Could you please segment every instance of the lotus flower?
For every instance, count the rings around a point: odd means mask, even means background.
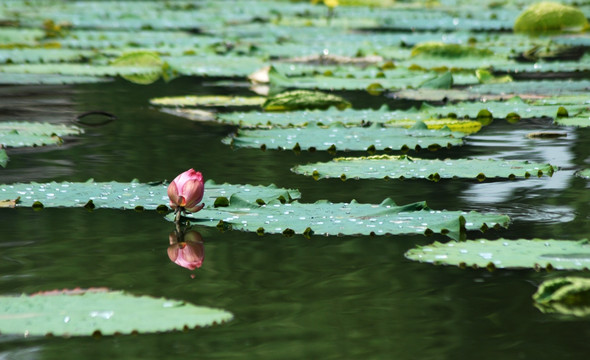
[[[204,204],[197,205],[202,200],[204,192],[204,186],[202,174],[193,169],[189,169],[176,177],[170,184],[167,191],[170,201],[170,206],[175,210],[179,208],[191,212],[196,212],[200,210],[204,207]]]
[[[181,239],[177,239],[177,232],[171,232],[169,236],[170,244],[167,250],[170,260],[180,266],[193,270],[197,268],[200,268],[204,259],[204,247],[201,235],[197,231],[191,230],[181,235]],[[182,242],[178,242],[178,240],[183,240]]]

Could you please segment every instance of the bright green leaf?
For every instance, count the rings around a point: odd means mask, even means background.
[[[198,96],[194,95],[188,95],[184,96],[165,97],[149,99],[152,105],[168,107],[188,107],[205,106],[209,107],[228,106],[234,107],[239,106],[260,106],[266,101],[265,97],[256,96],[250,97],[235,96],[213,95]]]
[[[521,13],[514,23],[514,32],[536,33],[562,31],[567,31],[578,32],[583,30],[588,26],[588,22],[584,13],[580,10],[574,7],[554,2],[540,2],[530,6]]]
[[[582,316],[586,316],[590,315],[590,279],[579,277],[560,277],[544,281],[533,296],[535,302],[535,306],[545,313],[557,313],[567,315]]]
[[[309,109],[311,110],[316,109],[324,110],[333,106],[341,110],[351,107],[350,103],[341,97],[336,95],[316,91],[302,90],[295,90],[293,91],[288,91],[269,98],[266,101],[262,106],[265,111],[289,111]]]

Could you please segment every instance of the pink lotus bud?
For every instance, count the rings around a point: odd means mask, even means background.
[[[176,177],[170,184],[167,192],[170,199],[170,206],[174,209],[180,207],[190,212],[196,212],[200,210],[204,207],[204,204],[197,205],[202,200],[204,192],[204,184],[202,174],[193,169],[189,169]]]
[[[167,250],[170,260],[180,266],[193,270],[197,268],[200,268],[204,259],[204,247],[201,235],[197,231],[191,230],[182,235],[181,234],[183,242],[177,242],[177,233],[175,232],[170,233],[169,240],[170,238],[170,245]]]

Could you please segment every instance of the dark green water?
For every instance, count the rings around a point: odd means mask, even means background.
[[[570,272],[494,271],[439,267],[407,261],[402,254],[417,244],[427,244],[445,237],[401,236],[375,237],[287,237],[198,228],[205,241],[205,261],[192,279],[191,272],[170,262],[165,251],[173,225],[154,212],[69,209],[0,209],[0,293],[7,295],[63,288],[105,286],[130,292],[185,300],[196,304],[224,308],[234,313],[234,320],[221,326],[174,333],[94,338],[23,338],[0,337],[0,359],[223,359],[240,358],[277,359],[585,359],[590,351],[590,322],[586,319],[572,319],[543,314],[533,306],[531,296],[543,280]],[[295,164],[328,160],[333,156],[322,152],[296,154],[291,151],[234,150],[219,141],[235,129],[229,126],[193,122],[161,113],[147,105],[150,97],[196,93],[245,93],[243,88],[214,88],[187,78],[142,87],[122,81],[98,85],[41,87],[0,87],[0,121],[21,120],[68,121],[76,114],[95,109],[115,113],[119,119],[105,126],[86,128],[86,135],[68,139],[63,147],[8,151],[11,158],[8,168],[0,170],[0,183],[39,181],[128,181],[135,178],[145,182],[172,178],[189,167],[202,171],[206,179],[234,183],[267,184],[300,189],[305,203],[321,199],[378,203],[388,196],[400,204],[426,200],[433,209],[492,211],[509,214],[514,220],[508,230],[467,233],[469,239],[480,237],[586,239],[590,230],[587,181],[573,176],[573,171],[590,162],[589,129],[566,129],[567,138],[533,141],[524,137],[527,132],[551,129],[550,121],[526,121],[513,125],[498,120],[470,138],[465,146],[437,152],[409,153],[425,157],[486,157],[549,162],[563,168],[551,178],[477,183],[469,180],[448,180],[435,183],[424,180],[386,181],[318,181],[289,172]],[[343,94],[358,107],[386,99]]]

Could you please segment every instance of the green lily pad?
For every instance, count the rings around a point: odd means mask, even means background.
[[[590,179],[590,169],[583,169],[575,172],[575,175],[582,178],[586,179]]]
[[[266,101],[266,97],[255,96],[251,97],[235,96],[213,95],[198,96],[192,95],[183,96],[163,97],[150,99],[150,104],[158,106],[171,107],[194,107],[201,106],[212,107],[229,106],[233,107],[242,106],[260,106]]]
[[[461,242],[435,243],[410,249],[405,255],[408,259],[440,265],[455,265],[463,267],[487,267],[492,269],[497,268],[527,268],[538,269],[542,268],[564,270],[580,270],[590,268],[590,244],[587,240],[579,241],[528,239],[510,240],[506,239],[490,240],[481,239]]]
[[[447,129],[435,130],[429,130],[424,123],[409,129],[397,128],[387,128],[380,124],[374,124],[369,127],[346,127],[341,124],[337,124],[327,127],[322,127],[315,124],[310,124],[306,127],[285,129],[275,128],[264,130],[239,130],[235,136],[223,139],[224,143],[237,147],[272,149],[293,149],[297,151],[302,149],[315,150],[373,151],[392,150],[403,150],[427,148],[433,150],[443,147],[459,146],[463,144],[464,133],[454,132]]]
[[[0,331],[3,335],[38,336],[94,336],[139,333],[154,333],[166,331],[179,331],[222,323],[232,320],[233,316],[230,312],[213,308],[194,305],[183,301],[145,296],[136,296],[120,291],[112,291],[105,289],[98,288],[85,290],[64,290],[17,296],[0,296]]]
[[[112,81],[112,78],[92,76],[69,75],[53,74],[38,74],[16,73],[3,73],[0,77],[0,85],[34,85],[38,84],[47,85],[74,84],[84,84],[105,82]]]
[[[566,315],[581,316],[586,316],[590,315],[590,279],[579,277],[560,277],[544,281],[539,287],[537,291],[532,297],[535,302],[535,306],[545,313],[557,313]]]
[[[162,205],[168,206],[167,184],[160,183],[150,184],[135,182],[126,183],[114,182],[95,182],[91,180],[83,183],[66,182],[36,183],[20,183],[0,186],[0,199],[13,199],[20,197],[19,207],[30,207],[40,203],[43,207],[79,207],[127,209],[140,209],[153,210]],[[249,201],[265,203],[275,199],[290,201],[301,196],[298,190],[278,188],[274,185],[266,186],[223,184],[217,184],[209,179],[205,184],[204,202],[206,206],[214,206],[215,200],[222,197],[228,198],[235,194]]]
[[[336,158],[329,162],[300,165],[293,168],[294,172],[319,179],[339,177],[358,179],[393,178],[391,179],[419,178],[437,181],[443,178],[474,178],[480,181],[492,178],[524,178],[541,176],[545,174],[551,176],[556,168],[551,165],[545,164],[531,163],[527,161],[501,160],[459,159],[433,160],[413,158],[404,155],[398,156],[378,155],[380,156],[360,157]]]
[[[159,79],[162,74],[162,70],[163,62],[158,53],[151,51],[136,51],[124,54],[111,62],[111,65],[117,67],[128,67],[144,69],[146,70],[135,74],[121,74],[121,76],[127,80],[137,84],[147,85],[152,83]]]
[[[63,49],[26,48],[24,49],[0,49],[0,63],[10,63],[14,64],[23,63],[35,63],[66,62],[78,62],[93,55],[92,51],[85,50]]]
[[[82,134],[83,130],[74,126],[58,125],[46,123],[22,122],[2,122],[0,125],[0,144],[6,147],[23,147],[61,144],[63,141],[61,136],[76,135]]]
[[[507,227],[510,219],[504,215],[454,211],[436,211],[428,208],[424,202],[398,206],[390,199],[386,199],[380,204],[362,204],[355,201],[348,203],[331,203],[323,200],[312,204],[295,202],[283,204],[276,200],[263,205],[245,201],[237,196],[232,196],[227,207],[206,208],[197,213],[187,215],[191,223],[208,226],[216,226],[221,229],[230,229],[264,233],[281,233],[285,235],[302,234],[308,236],[312,234],[339,235],[427,234],[440,233],[456,238],[465,230],[484,230],[490,227]],[[167,216],[168,220],[173,221],[172,214]]]
[[[332,106],[342,110],[346,108],[351,107],[350,103],[341,97],[336,95],[316,91],[302,90],[296,90],[292,91],[289,91],[279,94],[267,99],[265,103],[262,106],[265,111],[288,111],[308,109],[320,109],[325,110]]]
[[[164,61],[169,65],[171,71],[176,72],[181,75],[192,76],[221,77],[246,77],[250,74],[259,69],[265,65],[264,61],[256,57],[228,55],[224,56],[217,55],[197,56],[188,56],[163,57]]]
[[[521,13],[514,23],[514,32],[520,32],[533,33],[563,31],[578,32],[583,30],[588,26],[588,22],[584,13],[580,10],[574,7],[554,2],[540,2],[530,6]]]
[[[446,58],[477,57],[487,57],[495,54],[491,50],[484,48],[479,48],[475,46],[469,46],[458,44],[430,41],[417,44],[412,48],[411,57],[427,57]]]

